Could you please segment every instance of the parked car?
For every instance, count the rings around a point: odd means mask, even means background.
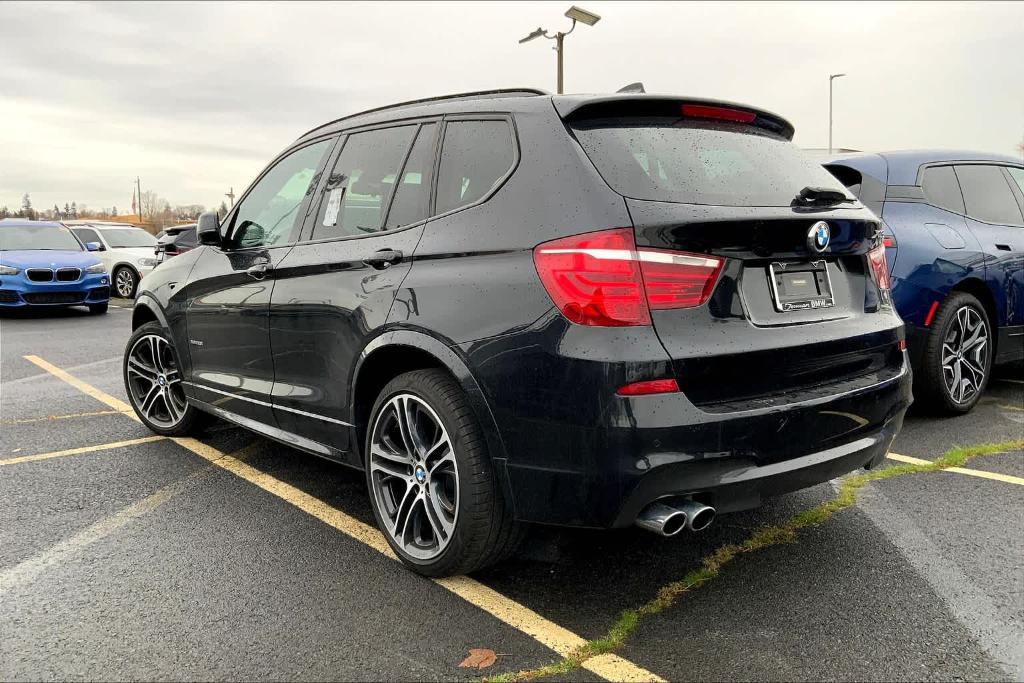
[[[122,223],[106,223],[98,221],[66,221],[65,224],[84,242],[96,242],[101,245],[97,254],[111,274],[115,294],[120,297],[129,299],[134,298],[139,282],[158,264],[153,252],[157,242],[155,236],[140,228]]]
[[[977,403],[988,381],[994,364],[1024,360],[1024,163],[1010,157],[973,152],[929,151],[905,151],[842,155],[828,161],[825,166],[883,220],[894,302],[907,327],[908,346],[915,376],[915,397],[934,408],[949,414],[965,414]]]
[[[94,252],[100,247],[95,243],[83,244],[65,227],[59,223],[18,219],[2,219],[0,223],[0,308],[18,308],[42,306],[63,306],[86,305],[92,313],[101,314],[108,310],[109,292],[109,278],[104,265]]]
[[[169,258],[188,251],[198,246],[195,223],[166,228],[158,236],[155,251],[155,257],[158,264],[163,262]]]
[[[892,307],[878,219],[791,142],[794,127],[777,115],[744,105],[650,95],[556,96],[526,90],[474,93],[396,105],[333,121],[305,134],[271,163],[219,225],[215,214],[204,214],[197,225],[201,247],[166,262],[142,282],[123,363],[127,393],[141,420],[157,434],[184,435],[208,412],[310,453],[365,470],[376,521],[399,558],[421,574],[466,573],[511,553],[525,522],[605,528],[637,524],[665,535],[706,527],[717,513],[755,507],[765,498],[881,463],[912,399],[901,322]]]

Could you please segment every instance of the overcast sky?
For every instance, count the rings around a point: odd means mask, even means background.
[[[309,128],[346,114],[392,102],[462,91],[514,86],[555,88],[555,56],[550,41],[516,42],[539,25],[553,31],[569,27],[563,13],[572,0],[551,3],[378,3],[298,4],[0,3],[0,204],[16,209],[27,191],[38,209],[69,202],[129,211],[133,178],[175,204],[217,205],[231,186],[240,193],[272,156]],[[828,73],[847,72],[835,87],[835,145],[868,150],[954,146],[1016,155],[1024,134],[1024,3],[845,4],[818,2],[732,4],[577,2],[603,17],[595,27],[580,26],[566,41],[566,91],[607,93],[639,80],[650,91],[729,99],[765,107],[785,116],[796,125],[796,142],[805,147],[827,146]]]

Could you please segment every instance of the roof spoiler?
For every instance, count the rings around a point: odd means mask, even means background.
[[[752,117],[747,124],[769,131],[791,141],[795,131],[793,125],[780,116],[767,111],[731,102],[670,96],[633,93],[620,93],[606,96],[557,96],[553,99],[559,115],[568,122],[588,119],[648,116],[681,118],[683,105],[697,109],[714,110],[718,109],[746,113]]]

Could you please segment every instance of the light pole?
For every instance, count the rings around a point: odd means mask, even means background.
[[[572,20],[572,24],[569,30],[565,32],[558,32],[552,36],[544,29],[540,27],[519,41],[520,45],[539,37],[551,39],[556,41],[555,49],[557,53],[557,93],[562,95],[564,80],[563,76],[564,52],[564,38],[573,31],[578,21],[592,27],[600,20],[600,16],[573,5],[565,12],[565,16]]]
[[[839,74],[831,74],[829,77],[829,121],[828,142],[829,154],[831,155],[833,151],[833,138],[832,134],[833,126],[833,80],[844,76],[847,74],[841,73]]]

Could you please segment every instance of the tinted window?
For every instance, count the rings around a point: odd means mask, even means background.
[[[495,185],[510,169],[515,159],[515,155],[511,131],[507,121],[451,121],[446,126],[440,161],[436,205],[436,213],[440,214],[475,202],[488,194]]]
[[[153,247],[156,243],[156,238],[144,230],[132,228],[116,229],[104,230],[104,235],[110,248]]]
[[[978,220],[998,224],[1021,224],[1023,219],[1020,208],[1000,167],[983,165],[960,165],[955,168],[963,192],[967,215]]]
[[[282,159],[261,178],[240,203],[233,222],[234,228],[232,243],[237,247],[271,246],[288,242],[296,227],[301,221],[299,209],[308,190],[322,158],[329,148],[329,141],[325,140],[299,149]]]
[[[83,247],[68,228],[53,226],[0,226],[0,251],[35,250],[55,250],[82,251]]]
[[[755,127],[732,123],[714,123],[664,117],[639,119],[596,120],[578,124],[573,128],[577,138],[606,181],[620,194],[639,199],[725,206],[790,206],[802,189],[809,186],[831,188],[853,198],[833,176],[789,141]]]
[[[1023,194],[1024,192],[1024,168],[1010,167],[1005,167],[1012,178],[1020,189]]]
[[[183,247],[194,247],[197,243],[197,237],[196,228],[190,228],[180,232],[176,237],[174,241],[176,245]]]
[[[417,126],[404,126],[354,134],[349,136],[330,176],[320,207],[311,239],[342,237],[378,232],[382,229],[383,216],[392,192],[399,169],[416,131]]]
[[[90,228],[71,228],[72,232],[84,243],[93,242],[102,243],[96,231]]]
[[[425,219],[428,213],[430,189],[430,179],[433,171],[436,130],[436,124],[427,124],[421,128],[402,173],[402,179],[395,191],[395,196],[388,214],[385,229],[407,225]]]
[[[922,177],[922,190],[927,201],[934,206],[961,214],[964,214],[964,204],[959,183],[951,166],[927,167]]]

